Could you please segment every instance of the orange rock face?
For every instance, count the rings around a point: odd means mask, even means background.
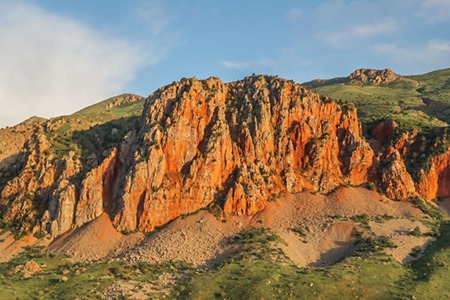
[[[343,108],[331,101],[290,82],[273,77],[253,76],[242,81],[226,84],[214,78],[203,81],[190,79],[160,89],[147,99],[141,122],[141,128],[136,138],[133,160],[124,179],[124,188],[115,194],[116,204],[114,222],[122,230],[138,230],[149,231],[180,215],[189,213],[205,207],[214,202],[222,203],[225,213],[252,214],[262,209],[268,201],[275,200],[285,193],[293,193],[308,189],[327,192],[344,183],[360,184],[368,180],[368,171],[372,164],[374,154],[361,135],[355,107],[348,106]]]
[[[420,180],[417,184],[417,189],[418,193],[428,199],[434,199],[439,196],[440,197],[450,197],[450,150],[442,155],[432,158],[431,163],[431,167],[427,173],[423,172],[421,174]]]
[[[226,214],[253,214],[261,210],[271,201],[305,190],[327,193],[344,184],[360,185],[369,180],[376,182],[389,198],[406,199],[418,193],[430,199],[440,196],[450,196],[450,152],[433,158],[429,170],[422,172],[419,181],[408,173],[408,163],[405,159],[418,144],[416,136],[404,134],[394,140],[388,139],[396,130],[396,124],[387,122],[377,127],[375,133],[376,154],[363,137],[355,108],[350,105],[341,106],[330,100],[289,81],[267,76],[252,76],[239,81],[226,84],[214,77],[206,80],[188,79],[160,88],[147,99],[139,124],[118,143],[92,158],[93,164],[81,160],[75,152],[69,152],[58,159],[47,152],[50,146],[45,134],[44,126],[39,125],[14,163],[16,174],[1,184],[0,207],[3,220],[13,224],[18,230],[47,232],[55,237],[73,228],[78,227],[106,212],[120,231],[140,230],[147,232],[180,216],[213,205],[220,206]]]
[[[387,157],[387,161],[380,171],[380,177],[381,187],[385,193],[388,198],[395,199],[407,199],[415,195],[415,188],[414,183],[411,176],[407,171],[403,161],[398,151],[392,149],[391,154]]]

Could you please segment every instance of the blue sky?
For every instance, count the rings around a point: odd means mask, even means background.
[[[377,1],[339,0],[316,1],[234,0],[223,1],[215,0],[108,0],[76,0],[0,0],[0,123],[0,127],[15,124],[33,115],[52,117],[73,112],[88,105],[121,93],[134,93],[147,96],[159,87],[186,77],[206,78],[215,75],[227,82],[255,73],[277,75],[300,83],[318,78],[329,78],[348,75],[354,70],[362,67],[379,69],[388,67],[401,74],[417,74],[450,67],[450,0],[381,0]]]

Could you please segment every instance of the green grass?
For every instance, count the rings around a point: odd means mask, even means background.
[[[334,299],[415,299],[447,299],[450,295],[450,287],[448,283],[450,260],[450,221],[437,215],[430,209],[420,204],[423,210],[431,214],[433,220],[440,222],[439,227],[441,234],[437,241],[428,246],[424,256],[417,261],[404,265],[397,262],[383,252],[384,247],[389,247],[384,240],[362,241],[364,246],[370,246],[365,255],[353,255],[334,265],[321,268],[299,268],[287,259],[277,245],[284,242],[271,231],[261,227],[242,232],[228,241],[236,247],[236,251],[231,257],[214,268],[207,270],[193,269],[189,264],[170,262],[159,264],[142,263],[131,264],[115,261],[108,262],[104,261],[89,263],[71,263],[63,258],[38,251],[40,249],[29,249],[18,257],[7,263],[0,264],[0,299],[98,299],[110,284],[119,281],[134,282],[138,291],[140,284],[157,283],[160,274],[171,274],[179,278],[169,297],[160,292],[149,296],[158,299]],[[24,279],[21,272],[15,272],[17,266],[21,266],[31,259],[46,267],[32,278]],[[61,283],[61,276],[66,276],[68,280]],[[357,219],[367,220],[365,215]],[[358,253],[365,250],[360,247]]]
[[[450,286],[448,283],[448,278],[450,271],[450,224],[447,220],[440,225],[440,229],[441,235],[439,239],[428,247],[425,256],[419,260],[412,262],[411,265],[415,275],[414,280],[411,285],[414,286],[415,292],[417,299],[446,299],[450,298]]]
[[[343,102],[353,102],[357,107],[359,116],[363,124],[366,128],[371,129],[371,123],[388,118],[392,119],[399,123],[401,127],[407,130],[426,131],[436,127],[445,127],[450,121],[450,69],[447,69],[417,76],[408,76],[407,78],[420,82],[419,86],[415,85],[408,81],[395,82],[387,85],[355,84],[347,82],[343,79],[325,81],[319,85],[308,83],[310,87],[319,93]]]
[[[154,283],[158,289],[158,277],[163,273],[176,274],[190,273],[192,269],[188,263],[178,263],[170,262],[159,264],[150,264],[146,263],[128,264],[119,261],[84,263],[72,263],[61,257],[43,254],[38,249],[29,249],[16,258],[7,263],[0,264],[0,299],[99,299],[109,285],[119,280],[131,281],[139,283]],[[16,269],[32,259],[40,265],[45,267],[31,278],[25,279],[21,271],[16,273]],[[67,281],[63,282],[61,277],[67,277]],[[163,294],[153,294],[161,298]]]
[[[71,115],[59,117],[54,119],[49,123],[53,130],[47,130],[47,137],[51,144],[50,151],[60,157],[64,156],[70,151],[74,151],[79,157],[83,158],[92,153],[100,154],[105,150],[114,146],[119,142],[128,131],[134,128],[142,112],[144,101],[144,97],[139,101],[129,103],[123,100],[131,96],[127,94],[108,99],[79,111]],[[111,103],[123,101],[120,105],[110,107]],[[118,133],[112,134],[113,128]]]
[[[197,274],[177,287],[173,295],[177,299],[334,299],[391,299],[399,295],[409,295],[396,284],[404,278],[409,278],[411,272],[400,264],[385,255],[375,255],[368,258],[351,257],[342,262],[328,268],[308,269],[300,268],[271,260],[250,260],[232,261],[213,271]]]

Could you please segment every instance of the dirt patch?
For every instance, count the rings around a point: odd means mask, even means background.
[[[261,224],[260,226],[272,228],[288,245],[278,245],[293,262],[302,267],[313,267],[333,264],[352,254],[355,249],[354,229],[359,223],[349,221],[351,217],[366,214],[372,217],[381,216],[388,216],[396,218],[407,218],[415,216],[423,216],[422,212],[412,204],[408,202],[393,201],[375,192],[362,188],[349,187],[340,189],[329,195],[314,194],[307,192],[296,194],[275,203],[270,203],[265,210],[253,217],[252,224]],[[395,253],[399,258],[405,251],[409,244],[405,244],[405,249],[399,250]],[[342,219],[347,220],[343,223]]]
[[[50,242],[50,240],[45,238],[41,239],[38,239],[31,234],[28,235],[17,240],[14,237],[9,231],[4,231],[0,236],[0,262],[5,262],[9,260],[20,253],[20,252],[24,251],[26,247],[47,246]]]
[[[378,236],[386,236],[398,247],[385,249],[385,253],[392,255],[395,260],[404,263],[413,260],[418,258],[410,255],[412,249],[416,247],[424,247],[429,243],[435,240],[435,238],[422,236],[423,235],[417,236],[413,235],[413,232],[416,227],[420,228],[420,233],[428,233],[429,229],[420,222],[407,219],[391,219],[393,220],[388,220],[382,223],[372,222],[369,223],[372,231]]]
[[[225,220],[219,220],[207,211],[200,211],[199,213],[185,218],[179,218],[159,230],[154,232],[135,247],[124,253],[121,258],[131,262],[146,261],[154,263],[173,260],[174,261],[186,261],[198,266],[211,266],[226,258],[226,252],[232,248],[227,241],[232,236],[239,232],[247,226],[249,218],[245,217],[230,217]]]
[[[142,239],[143,235],[139,234],[124,236],[114,228],[109,217],[105,212],[99,217],[77,229],[73,231],[63,235],[50,244],[48,248],[49,251],[68,256],[74,261],[85,261],[96,260],[104,258],[118,249],[125,249],[128,247],[132,246]]]
[[[287,243],[278,245],[291,260],[299,266],[306,267],[308,266],[313,267],[323,266],[333,264],[352,254],[355,248],[354,230],[355,224],[349,222],[337,223],[333,224],[322,232],[322,228],[313,228],[309,227],[309,231],[306,232],[304,236],[293,231],[280,233],[280,237]]]

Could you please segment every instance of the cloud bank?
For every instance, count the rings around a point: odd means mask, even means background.
[[[153,56],[158,58],[158,53],[150,53],[122,38],[108,36],[77,21],[61,17],[56,14],[47,12],[36,6],[11,1],[0,3],[0,108],[0,127],[13,125],[33,115],[48,117],[71,113],[92,103],[114,95],[120,91],[145,61]]]
[[[236,62],[245,61],[245,65],[222,60],[222,65],[230,69],[241,70],[244,66],[256,73],[274,73],[300,81],[307,81],[317,78],[328,78],[345,75],[358,68],[384,68],[389,67],[402,74],[419,74],[450,66],[450,0],[383,0],[377,1],[355,0],[325,0],[307,4],[288,5],[287,9],[272,23],[285,24],[282,33],[286,38],[280,43],[273,43],[279,49],[263,56],[242,58],[234,55]]]

